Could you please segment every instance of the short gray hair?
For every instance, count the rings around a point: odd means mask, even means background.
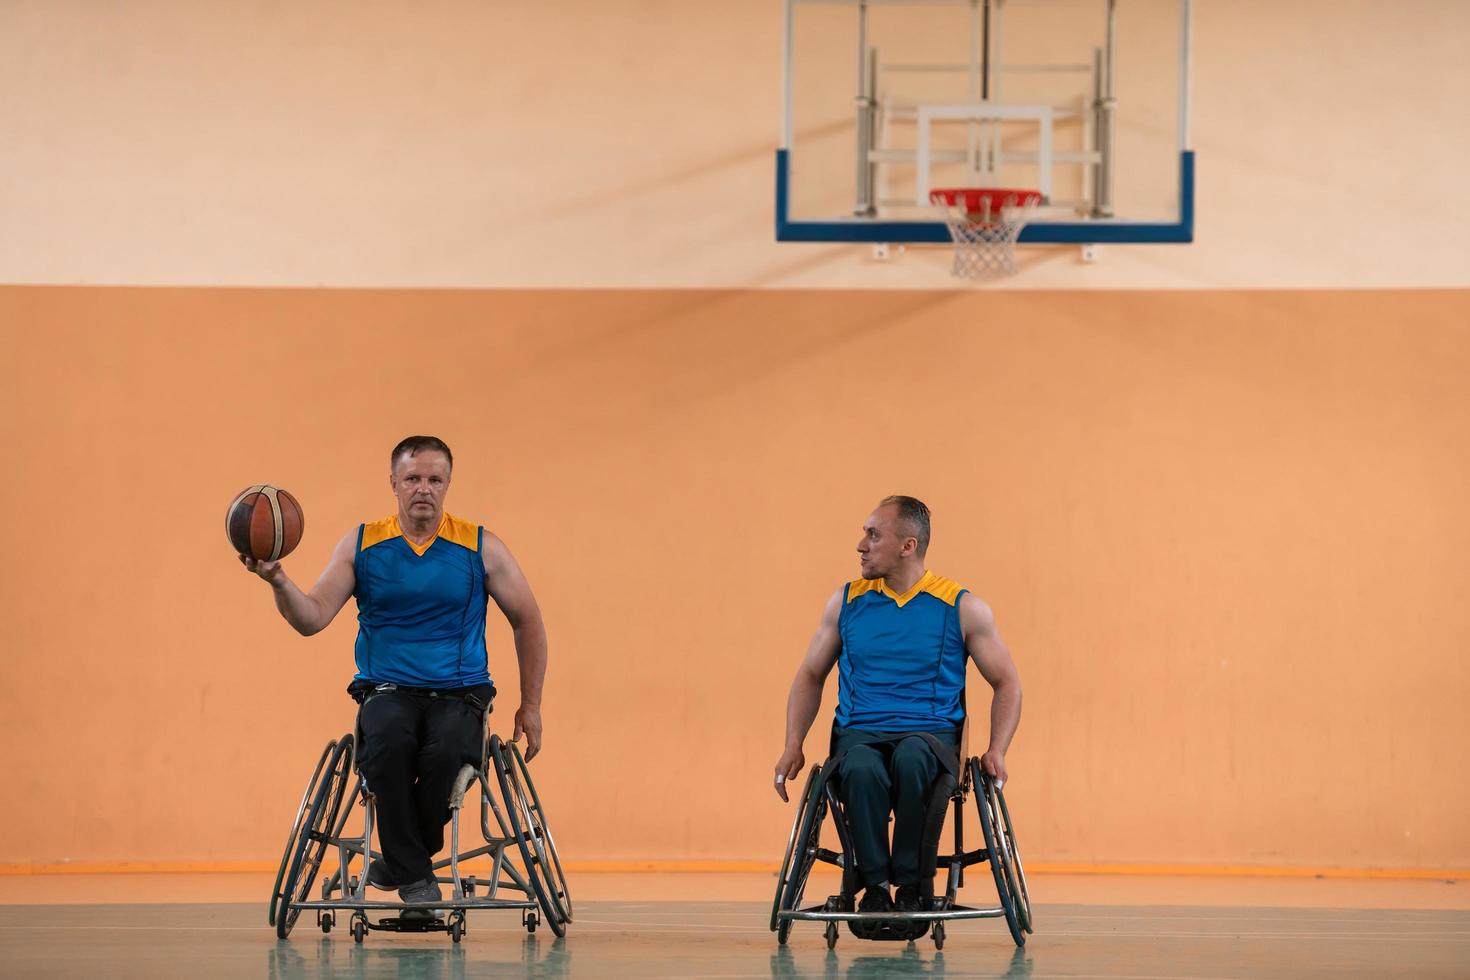
[[[908,535],[915,537],[918,543],[917,554],[922,557],[927,551],[931,535],[931,511],[923,502],[912,496],[900,495],[890,495],[881,500],[879,506],[895,505],[898,509],[898,520],[904,524]]]
[[[394,447],[390,459],[390,470],[396,470],[396,465],[399,459],[405,455],[412,457],[420,451],[437,451],[444,454],[451,470],[453,466],[453,460],[451,451],[445,442],[437,437],[425,435],[414,435],[405,438]]]

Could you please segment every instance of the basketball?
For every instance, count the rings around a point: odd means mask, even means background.
[[[304,527],[304,514],[298,502],[288,491],[271,485],[257,484],[247,488],[235,497],[227,510],[226,527],[228,539],[237,553],[258,560],[278,560],[291,553],[300,542]]]

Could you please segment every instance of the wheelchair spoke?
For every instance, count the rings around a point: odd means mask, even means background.
[[[353,743],[352,735],[344,735],[331,750],[327,764],[312,796],[309,813],[293,841],[290,868],[285,877],[281,894],[281,902],[276,909],[275,924],[278,938],[287,938],[300,913],[299,903],[307,901],[327,848],[334,841],[326,829],[336,826],[350,772]]]

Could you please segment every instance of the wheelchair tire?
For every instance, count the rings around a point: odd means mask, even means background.
[[[1029,895],[1023,867],[1008,809],[1002,790],[994,787],[995,800],[1001,819],[1000,824],[1003,846],[1007,856],[1007,864],[1014,893],[1017,899],[1017,911],[1021,926],[1028,933],[1034,933]]]
[[[819,845],[823,821],[828,810],[825,780],[819,776],[820,766],[814,766],[809,781],[813,792],[804,795],[804,805],[796,838],[796,845],[792,853],[792,862],[785,879],[779,906],[781,911],[794,911],[800,907],[808,877],[816,860],[816,851]],[[784,944],[789,935],[793,919],[781,919],[777,925],[778,943]]]
[[[974,796],[988,855],[988,862],[991,868],[998,895],[1008,928],[1017,947],[1025,946],[1025,933],[1020,923],[1018,893],[1011,883],[1010,870],[1003,850],[999,816],[992,804],[993,787],[978,758],[972,757],[969,761]]]
[[[280,900],[283,896],[283,882],[289,869],[298,833],[321,774],[331,753],[337,743],[334,738],[328,742],[322,752],[303,793],[286,841],[277,875],[273,884],[268,916],[268,925],[275,926]]]
[[[565,923],[559,903],[553,900],[554,890],[548,869],[549,864],[542,839],[529,824],[529,801],[513,769],[508,751],[498,735],[491,735],[489,749],[498,783],[504,800],[512,834],[522,858],[527,880],[544,915],[546,923],[557,937],[565,936]]]
[[[302,910],[292,907],[294,903],[306,901],[314,883],[344,800],[344,792],[351,774],[353,739],[352,734],[345,734],[333,747],[318,780],[306,818],[298,827],[291,846],[291,862],[280,892],[281,902],[276,911],[275,928],[279,938],[286,939]]]
[[[573,911],[566,878],[534,784],[518,745],[510,743],[508,747],[511,760],[514,764],[529,798],[529,811],[543,843],[548,862],[545,867],[552,890],[553,897],[560,907],[563,921],[570,923],[573,919]]]
[[[773,900],[769,926],[771,931],[777,931],[780,921],[778,917],[785,888],[797,848],[798,833],[817,777],[821,771],[822,766],[818,765],[812,768],[799,798],[783,859]]]

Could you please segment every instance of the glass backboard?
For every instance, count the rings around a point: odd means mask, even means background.
[[[1193,239],[1193,158],[1188,141],[1189,0],[786,0],[786,116],[777,164],[777,238],[804,241],[946,242],[949,233],[927,196],[933,189],[963,187],[1029,188],[1041,191],[1045,200],[1021,235],[1021,242],[1186,242]]]

